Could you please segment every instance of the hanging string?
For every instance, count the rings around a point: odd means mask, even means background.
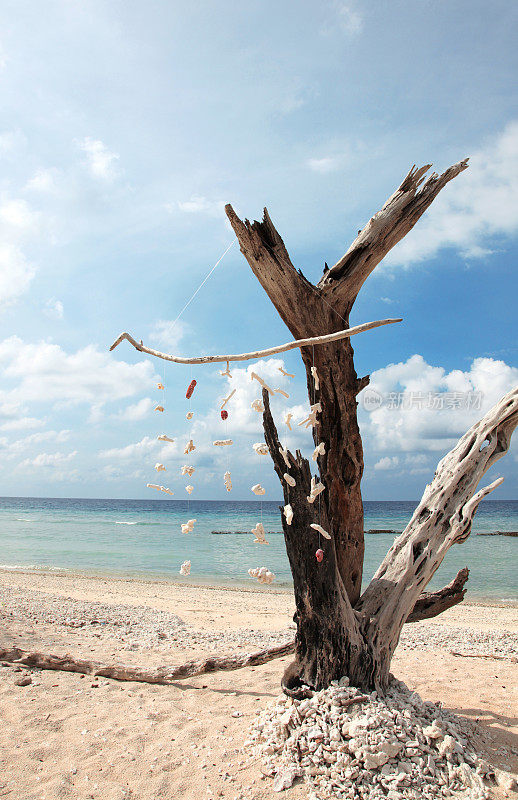
[[[316,404],[316,396],[315,379],[312,373],[312,379],[313,383],[312,390],[312,405]],[[319,493],[318,500],[318,514],[319,524],[322,525],[321,508],[321,498]],[[317,448],[319,444],[319,439],[318,424],[314,428],[315,432],[316,444]],[[314,344],[312,347],[312,366],[315,367],[314,350]],[[319,531],[319,548],[321,548],[321,534]],[[317,466],[319,466],[317,461]],[[319,479],[320,481],[320,474]]]
[[[234,245],[236,240],[233,240],[203,280],[187,302],[181,310],[172,324],[171,329],[172,330],[184,312],[210,277],[215,270],[218,266],[225,256]]]

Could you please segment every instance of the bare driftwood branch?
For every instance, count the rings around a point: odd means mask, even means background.
[[[422,186],[426,173],[431,165],[426,165],[418,169],[414,165],[397,190],[386,202],[380,211],[375,214],[361,231],[342,258],[324,274],[318,285],[324,292],[328,300],[339,300],[341,305],[353,302],[359,290],[369,275],[387,254],[414,226],[444,186],[468,167],[468,159],[464,159],[446,170],[442,175],[432,174]]]
[[[483,476],[508,450],[512,434],[518,423],[518,386],[506,395],[479,421],[473,425],[450,452],[439,462],[433,482],[427,486],[422,499],[407,527],[394,543],[359,602],[356,609],[363,617],[364,632],[367,637],[375,636],[381,657],[389,660],[397,644],[402,626],[413,608],[420,594],[442,562],[447,551],[453,544],[465,541],[470,533],[473,519],[480,501],[503,481],[502,477],[475,493],[476,487]]]
[[[116,348],[124,339],[131,344],[139,351],[172,362],[182,364],[196,364],[219,363],[252,360],[270,356],[279,353],[286,352],[293,349],[325,344],[347,338],[362,332],[386,325],[401,322],[403,318],[394,318],[374,321],[325,335],[293,341],[282,345],[248,353],[187,358],[166,354],[143,345],[142,341],[138,342],[127,332],[122,333],[112,345],[110,351]]]
[[[271,220],[265,207],[262,222],[255,221],[251,223],[247,219],[241,221],[229,203],[225,208],[227,216],[239,242],[240,248],[256,277],[293,335],[298,338],[308,335],[309,330],[304,327],[304,318],[297,319],[296,309],[305,308],[319,297],[319,292],[293,265],[283,241]]]
[[[166,667],[148,670],[144,668],[122,665],[105,665],[98,662],[76,659],[68,655],[61,656],[25,651],[18,648],[0,649],[0,661],[41,669],[73,672],[123,681],[131,681],[165,685],[202,674],[218,671],[229,671],[251,666],[258,666],[276,658],[281,658],[294,652],[294,641],[283,645],[248,654],[213,657],[190,661],[177,667]]]
[[[406,619],[406,623],[410,623],[432,618],[440,614],[444,611],[462,602],[464,598],[466,590],[465,586],[469,576],[469,569],[465,566],[448,585],[435,592],[423,592],[417,600],[412,611]]]

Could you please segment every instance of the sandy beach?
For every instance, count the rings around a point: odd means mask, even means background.
[[[272,796],[271,780],[262,774],[260,763],[241,751],[253,716],[280,694],[280,677],[289,657],[254,668],[204,675],[166,686],[98,679],[73,673],[31,670],[4,664],[0,669],[0,797],[12,800],[53,800],[57,798],[98,798],[102,800],[156,800],[168,798],[220,798],[247,800],[265,800]],[[294,636],[292,595],[288,591],[181,586],[165,581],[131,580],[24,571],[0,571],[0,645],[101,661],[145,666],[174,665],[204,654],[246,652],[290,640]],[[393,673],[425,698],[478,723],[477,751],[494,765],[509,772],[518,772],[518,608],[467,603],[430,621],[407,626],[393,664]],[[283,793],[287,799],[308,797],[308,788],[301,783]],[[32,681],[23,687],[15,683],[27,675]],[[503,789],[495,788],[494,796],[504,796]]]

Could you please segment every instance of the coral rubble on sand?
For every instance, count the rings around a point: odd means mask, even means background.
[[[381,698],[376,692],[366,695],[349,685],[345,678],[308,698],[298,701],[283,696],[257,715],[247,745],[263,762],[263,772],[274,778],[274,791],[288,789],[297,777],[303,777],[311,787],[310,798],[338,798],[374,800],[402,800],[406,798],[422,798],[428,800],[447,797],[460,797],[472,800],[484,800],[490,796],[483,779],[493,773],[489,765],[477,756],[470,745],[473,724],[423,700],[399,681],[393,680],[385,696]]]

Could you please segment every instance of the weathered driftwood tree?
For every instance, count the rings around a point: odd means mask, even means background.
[[[313,430],[315,444],[325,441],[326,453],[318,457],[319,476],[325,488],[317,503],[310,504],[311,466],[299,453],[282,452],[267,393],[263,390],[265,438],[286,499],[295,512],[290,526],[282,515],[283,530],[294,583],[297,630],[295,642],[250,655],[214,657],[153,671],[125,666],[109,666],[70,658],[22,651],[16,648],[0,650],[0,658],[40,668],[87,672],[123,680],[169,683],[204,672],[235,669],[294,653],[296,658],[284,673],[284,691],[294,694],[325,687],[333,680],[348,674],[352,684],[363,689],[384,689],[389,679],[390,662],[404,624],[432,617],[463,600],[469,569],[463,569],[450,584],[434,594],[423,592],[451,545],[467,539],[478,504],[501,480],[475,493],[483,474],[508,451],[511,435],[518,422],[518,387],[508,394],[462,437],[454,449],[440,462],[433,478],[405,531],[397,538],[367,589],[361,594],[364,547],[363,509],[360,487],[363,469],[362,444],[357,421],[357,394],[368,385],[368,377],[356,377],[350,336],[397,320],[383,320],[347,329],[350,312],[362,284],[391,248],[408,233],[444,186],[468,166],[463,160],[441,174],[423,178],[429,168],[412,169],[396,192],[362,230],[344,256],[314,286],[293,265],[282,240],[265,209],[263,222],[241,222],[230,205],[225,209],[248,263],[296,340],[321,339],[314,343],[294,342],[254,353],[186,359],[161,353],[123,333],[110,348],[114,348],[125,338],[139,351],[182,364],[248,360],[299,347],[306,370],[310,403],[320,402],[319,424]],[[309,526],[317,521],[332,535],[323,545],[326,555],[322,563],[315,561],[316,533]],[[320,385],[316,393],[310,367],[316,366]],[[296,481],[290,487],[282,477],[287,470]]]
[[[309,504],[311,465],[299,452],[287,456],[296,485],[290,487],[282,477],[287,470],[269,405],[268,393],[263,390],[265,438],[284,492],[285,501],[295,511],[291,526],[281,517],[294,582],[297,630],[294,661],[284,674],[283,685],[287,692],[298,693],[304,685],[321,689],[340,676],[348,675],[354,685],[366,689],[383,689],[388,682],[390,662],[404,622],[431,617],[463,599],[468,570],[463,570],[449,587],[435,594],[421,594],[451,545],[467,538],[478,503],[498,482],[474,495],[478,482],[489,467],[506,452],[512,431],[518,422],[518,392],[508,395],[480,422],[469,431],[442,462],[407,528],[391,548],[367,590],[361,595],[364,542],[363,510],[360,486],[363,469],[362,443],[357,422],[357,394],[368,385],[368,376],[358,378],[354,366],[350,338],[314,347],[301,348],[311,403],[320,402],[319,425],[313,429],[315,444],[324,440],[327,451],[317,459],[324,490],[320,503]],[[295,338],[320,336],[344,327],[361,286],[391,248],[409,232],[443,187],[467,167],[467,160],[454,165],[439,176],[424,177],[430,166],[411,170],[398,189],[358,235],[343,257],[314,286],[293,266],[283,241],[265,209],[262,222],[241,221],[229,204],[225,210],[250,267]],[[309,524],[318,522],[333,535],[323,546],[326,556],[321,564],[315,560],[316,536]],[[320,386],[315,395],[311,366],[317,367]]]

